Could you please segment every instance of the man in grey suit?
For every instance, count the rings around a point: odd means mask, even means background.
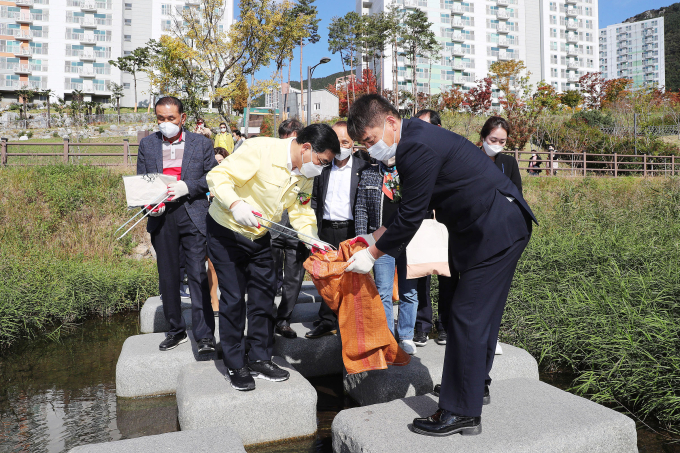
[[[206,194],[208,190],[206,175],[216,164],[212,141],[201,135],[183,130],[186,118],[181,101],[173,97],[163,97],[156,102],[155,110],[160,131],[146,137],[140,141],[137,164],[137,174],[160,173],[177,177],[177,182],[168,185],[168,193],[171,197],[166,204],[161,205],[150,213],[147,228],[157,255],[157,263],[164,314],[170,326],[170,330],[158,348],[162,351],[170,350],[187,341],[186,324],[182,316],[180,293],[179,252],[181,246],[186,257],[186,270],[192,305],[192,330],[200,355],[215,352],[214,332],[215,324],[205,267],[206,247],[206,220],[209,204]]]

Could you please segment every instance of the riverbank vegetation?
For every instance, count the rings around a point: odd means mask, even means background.
[[[89,315],[106,315],[137,306],[150,295],[157,293],[157,275],[153,260],[133,260],[129,256],[134,246],[143,239],[145,221],[131,235],[118,243],[112,233],[132,214],[126,208],[120,172],[93,167],[61,166],[6,168],[0,170],[0,310],[0,349],[6,348],[20,339],[47,334],[57,338],[61,331]]]
[[[629,411],[641,419],[654,419],[671,431],[680,432],[680,283],[680,179],[606,178],[525,178],[525,195],[542,225],[534,229],[533,237],[519,264],[504,317],[500,339],[526,349],[545,367],[576,372],[573,390],[598,402],[613,405]]]

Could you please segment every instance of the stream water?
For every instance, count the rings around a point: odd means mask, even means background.
[[[131,400],[117,400],[115,393],[115,365],[125,338],[139,333],[137,313],[126,313],[104,320],[98,319],[88,320],[74,330],[63,335],[59,341],[38,339],[17,347],[0,357],[0,453],[38,452],[55,453],[66,452],[75,446],[177,431],[178,427],[176,402],[174,396]],[[318,413],[319,431],[314,439],[248,448],[248,453],[311,453],[332,452],[331,439],[331,423],[337,412],[353,404],[343,396],[341,376],[311,380],[318,393]],[[680,443],[662,431],[657,432],[638,423],[638,445],[640,453],[680,453]],[[557,375],[542,374],[542,380],[562,388],[568,387],[569,383]]]

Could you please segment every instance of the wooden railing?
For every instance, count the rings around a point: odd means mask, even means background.
[[[63,142],[47,143],[41,143],[11,142],[3,138],[0,142],[0,163],[3,166],[53,164],[61,161],[65,164],[74,163],[84,163],[97,166],[128,166],[132,163],[132,159],[137,157],[137,153],[131,153],[131,147],[138,147],[138,143],[130,143],[128,139],[124,139],[122,143],[72,143],[66,138]],[[45,162],[35,161],[27,162],[26,157],[33,158],[57,158]],[[60,152],[37,152],[36,148],[58,148]],[[122,152],[100,152],[101,147],[122,149]],[[83,152],[83,149],[92,149],[96,147],[100,149],[95,152]],[[19,148],[29,149],[26,151],[15,151]],[[83,162],[80,158],[88,158]],[[121,159],[107,159],[116,157]]]
[[[673,176],[680,173],[680,159],[676,159],[676,156],[661,156],[618,154],[569,153],[559,152],[535,152],[542,158],[541,167],[537,168],[530,168],[531,158],[523,158],[530,153],[514,151],[514,156],[518,163],[520,171],[540,170],[539,176],[585,176],[589,174],[604,176],[636,175],[643,176]]]

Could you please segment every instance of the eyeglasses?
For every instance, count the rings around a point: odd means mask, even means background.
[[[329,167],[332,163],[332,161],[330,162],[324,161],[319,157],[319,153],[313,151],[313,154],[315,154],[320,165],[325,168],[325,167]]]

